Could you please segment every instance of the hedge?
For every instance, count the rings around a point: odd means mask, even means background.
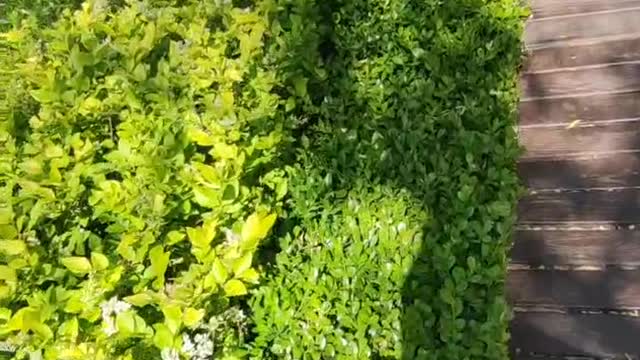
[[[504,278],[518,186],[514,165],[519,151],[514,131],[522,12],[517,0],[462,0],[453,2],[402,0],[201,0],[86,1],[80,6],[73,0],[39,3],[13,0],[0,37],[0,68],[4,88],[14,89],[0,99],[0,339],[16,359],[274,359],[507,359],[509,310],[504,299]]]
[[[508,359],[507,326],[510,315],[504,296],[504,281],[518,186],[514,163],[519,151],[514,130],[517,99],[516,75],[520,59],[521,9],[516,1],[407,1],[333,0],[329,40],[326,61],[331,81],[317,98],[322,98],[310,117],[318,119],[299,141],[301,149],[291,188],[288,215],[295,227],[282,240],[268,277],[251,300],[256,340],[251,344],[255,358],[308,359]]]

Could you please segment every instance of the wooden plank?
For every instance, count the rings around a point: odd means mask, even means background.
[[[560,157],[570,153],[591,152],[606,152],[626,150],[640,150],[640,121],[626,121],[624,122],[612,122],[580,125],[570,128],[566,126],[523,128],[519,129],[520,144],[526,148],[525,158]]]
[[[624,354],[640,354],[640,317],[629,317],[606,315],[570,315],[554,313],[517,312],[511,324],[512,347],[515,353],[564,354],[604,357],[619,356],[624,359]]]
[[[610,41],[604,41],[594,42],[558,47],[546,47],[530,51],[525,63],[525,72],[532,72],[557,68],[573,67],[638,60],[640,59],[640,36],[631,38],[614,39]],[[554,0],[554,3],[563,4],[562,2],[558,2]]]
[[[511,250],[510,257],[513,264],[531,265],[535,266],[544,265],[603,266],[613,265],[624,266],[640,266],[640,231],[630,230],[517,230],[514,235],[514,245]],[[640,285],[640,278],[636,281]]]
[[[640,150],[639,152],[602,154],[581,158],[523,161],[518,163],[518,172],[525,186],[531,189],[541,189],[594,188],[630,186],[640,186]]]
[[[602,271],[568,271],[546,270],[513,270],[509,272],[507,279],[507,291],[510,302],[517,306],[546,305],[550,306],[612,309],[617,308],[640,308],[640,270],[607,269]],[[576,243],[576,251],[579,251],[580,245]]]
[[[564,1],[552,0],[535,0],[531,2],[531,11],[534,18],[540,18],[563,15],[576,14],[590,12],[602,11],[619,9],[636,7],[640,7],[640,0],[568,0]]]
[[[640,62],[636,63],[621,63],[592,67],[565,68],[561,70],[530,73],[524,73],[521,77],[521,83],[522,95],[524,99],[546,97],[573,95],[583,93],[606,92],[619,92],[640,89]]]
[[[627,93],[599,94],[590,96],[569,97],[521,102],[519,106],[520,125],[562,123],[569,123],[579,118],[582,122],[629,118],[636,118],[640,117],[640,92],[629,92]]]
[[[534,20],[528,22],[524,36],[526,44],[539,44],[560,41],[627,34],[634,33],[640,33],[640,8],[636,7],[617,11],[581,14],[572,16],[554,17],[546,19]]]
[[[554,193],[556,192],[541,192],[525,196],[518,204],[518,214],[520,223],[524,224],[539,223],[583,222],[602,222],[618,224],[635,224],[640,223],[640,189],[626,189],[600,190]]]

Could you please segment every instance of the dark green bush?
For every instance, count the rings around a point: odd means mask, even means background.
[[[337,0],[333,2],[328,46],[324,49],[330,85],[314,97],[323,99],[308,117],[318,119],[301,137],[300,167],[293,174],[303,180],[292,183],[289,219],[300,226],[281,242],[282,252],[273,264],[273,274],[252,299],[256,338],[253,355],[264,358],[339,359],[401,358],[408,359],[506,359],[509,311],[504,301],[504,280],[509,242],[518,187],[515,164],[518,148],[514,131],[517,97],[516,72],[520,59],[521,9],[516,0],[404,1]],[[392,235],[370,247],[372,237],[394,233],[401,221],[421,245],[404,244]],[[402,279],[381,276],[374,271],[403,274]],[[348,206],[352,201],[364,204],[357,212]],[[432,214],[430,220],[415,214]],[[334,254],[337,246],[345,254]]]

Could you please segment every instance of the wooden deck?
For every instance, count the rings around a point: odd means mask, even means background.
[[[512,351],[514,359],[640,359],[640,0],[531,0],[533,17],[528,22],[525,39],[529,55],[521,79],[522,94],[519,134],[526,151],[519,164],[519,172],[530,193],[519,203],[519,223],[511,256],[512,260],[508,281],[508,294],[515,311],[512,327]]]

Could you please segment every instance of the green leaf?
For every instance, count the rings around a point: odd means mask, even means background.
[[[158,278],[159,283],[157,288],[161,288],[164,284],[164,275],[168,266],[170,259],[170,254],[163,251],[163,247],[161,245],[157,245],[149,251],[149,256],[151,264],[151,271],[154,276]]]
[[[243,249],[252,250],[256,248],[260,240],[264,239],[275,222],[276,218],[276,214],[271,214],[266,216],[262,216],[255,213],[247,218],[242,228],[241,235]]]
[[[233,280],[229,280],[224,286],[224,289],[226,296],[231,297],[235,296],[239,296],[247,294],[247,290],[245,286],[241,281],[235,279],[231,279]]]
[[[91,262],[90,264],[89,260],[83,257],[67,257],[61,259],[61,263],[68,269],[73,273],[82,275],[88,273],[92,270]]]
[[[182,324],[182,312],[179,306],[170,304],[163,306],[162,311],[165,317],[165,324],[171,332],[173,334],[177,334]]]
[[[158,349],[162,349],[169,348],[173,347],[174,337],[173,333],[170,330],[165,324],[159,323],[153,326],[155,329],[155,333],[153,339],[153,343]]]
[[[91,255],[91,264],[93,268],[97,271],[100,271],[106,269],[109,265],[109,261],[107,257],[103,254],[96,252],[92,252]]]
[[[130,335],[135,333],[135,328],[136,328],[135,324],[134,313],[131,311],[125,311],[120,313],[116,317],[116,329],[124,335]]]
[[[200,205],[207,208],[217,208],[220,204],[220,196],[217,191],[212,189],[200,186],[193,186],[193,193],[195,202]]]
[[[26,243],[21,240],[0,240],[0,252],[9,255],[18,255],[26,251]]]

